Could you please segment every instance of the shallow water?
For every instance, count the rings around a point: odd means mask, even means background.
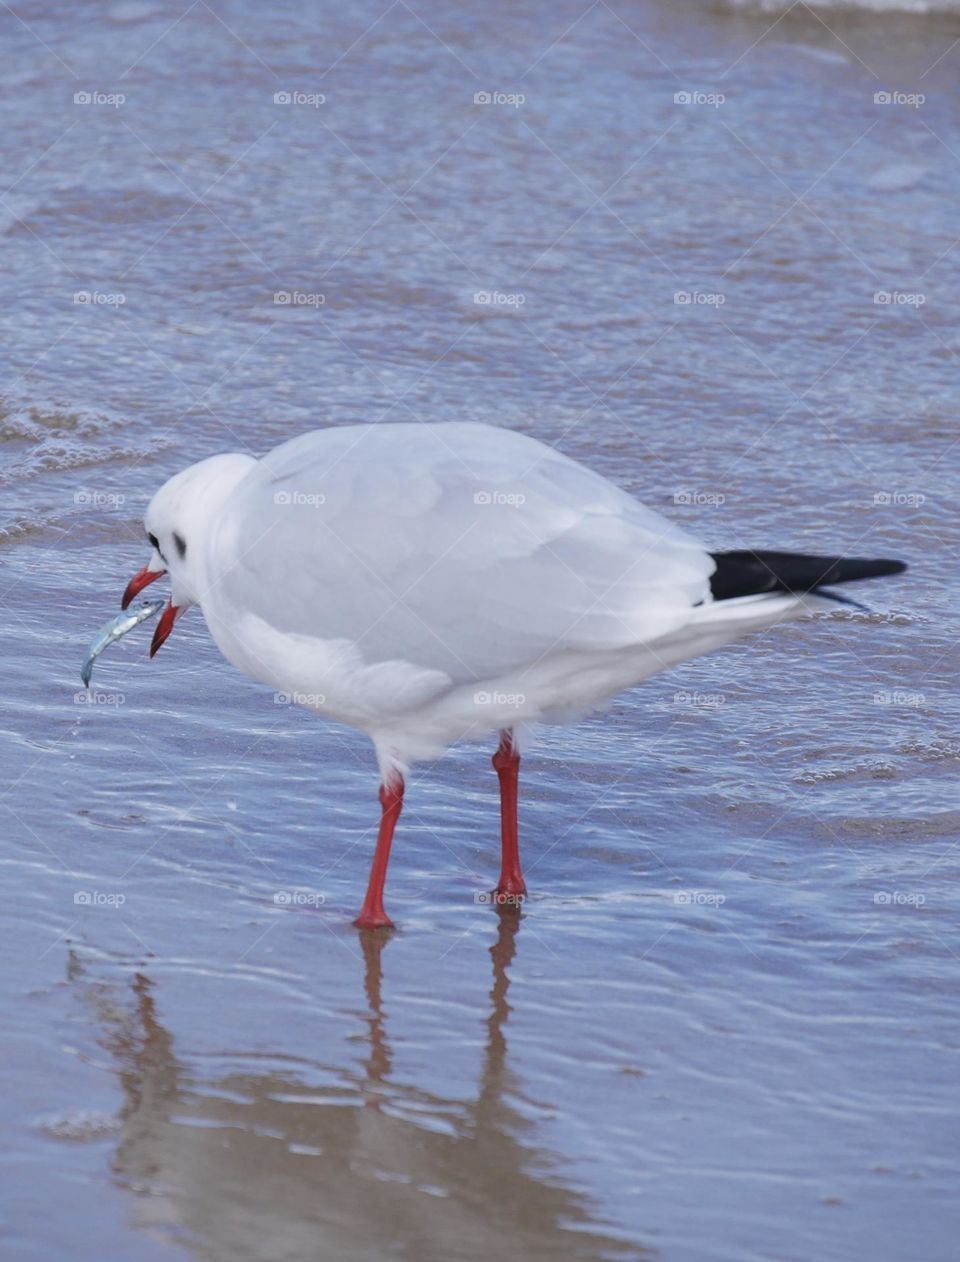
[[[958,795],[956,426],[959,17],[813,11],[685,4],[462,6],[207,6],[124,0],[65,13],[37,3],[2,12],[5,135],[2,407],[3,811],[5,1091],[0,1102],[4,1260],[221,1260],[565,1258],[953,1260],[957,1226]],[[409,419],[482,419],[530,432],[603,471],[717,546],[779,546],[904,556],[912,573],[859,592],[871,607],[777,630],[651,681],[575,731],[551,731],[524,760],[522,830],[531,900],[518,920],[475,902],[497,871],[496,788],[486,749],[466,747],[414,773],[391,873],[388,905],[401,927],[385,947],[363,942],[349,924],[363,891],[376,806],[374,760],[364,738],[291,709],[223,663],[195,615],[151,663],[144,630],[97,664],[95,705],[77,695],[82,654],[144,556],[140,520],[148,495],[174,469],[221,449],[263,450],[311,425]],[[324,94],[324,104],[273,104],[275,92]],[[74,92],[124,94],[122,103],[73,104]],[[475,106],[475,92],[526,98]],[[877,91],[926,99],[875,104]],[[675,104],[679,91],[726,99]]]

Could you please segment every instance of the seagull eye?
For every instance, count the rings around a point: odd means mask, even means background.
[[[149,532],[147,534],[148,541],[153,548],[159,552],[159,542],[157,538],[154,534]]]

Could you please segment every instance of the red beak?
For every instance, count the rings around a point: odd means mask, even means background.
[[[173,605],[172,600],[164,610],[156,626],[150,649],[151,659],[168,638],[172,631],[176,620],[181,611],[180,607]]]
[[[122,597],[121,608],[125,610],[137,594],[154,581],[167,572],[163,570],[150,570],[146,565],[132,577],[125,589]]]

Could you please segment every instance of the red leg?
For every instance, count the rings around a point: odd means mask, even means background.
[[[501,732],[500,744],[491,761],[499,777],[501,805],[501,872],[495,895],[499,904],[515,904],[526,895],[526,887],[520,865],[517,822],[519,755],[514,747],[512,734],[509,730]]]
[[[394,926],[384,910],[383,895],[389,857],[395,827],[402,808],[404,785],[402,779],[397,779],[390,787],[381,784],[379,798],[382,808],[382,816],[365,899],[360,914],[353,923],[357,928],[368,929]]]

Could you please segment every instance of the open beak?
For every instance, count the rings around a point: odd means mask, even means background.
[[[149,656],[153,657],[168,638],[172,631],[177,618],[182,611],[182,607],[174,605],[171,600],[164,610],[155,628],[151,644]]]
[[[138,593],[154,581],[166,573],[166,569],[152,570],[149,565],[144,567],[133,576],[127,585],[122,596],[121,607],[124,611]]]

